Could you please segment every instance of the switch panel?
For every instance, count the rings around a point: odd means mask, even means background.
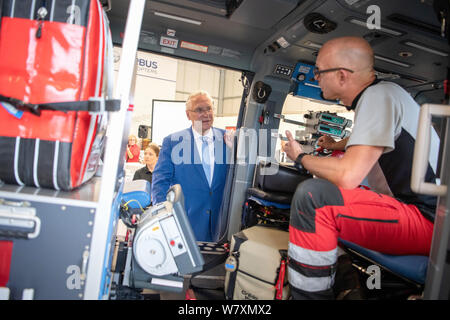
[[[293,71],[293,67],[292,66],[288,66],[282,65],[277,64],[275,69],[274,74],[283,76],[290,77]]]

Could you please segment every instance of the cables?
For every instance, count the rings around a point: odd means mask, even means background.
[[[140,203],[140,202],[134,199],[132,199],[126,202],[122,202],[120,206],[120,218],[127,227],[132,228],[136,228],[141,214],[145,212]],[[137,202],[139,207],[140,208],[130,208],[128,204],[132,202]]]

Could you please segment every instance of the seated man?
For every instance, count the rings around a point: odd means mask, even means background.
[[[289,257],[289,279],[294,299],[333,299],[332,289],[336,267],[338,237],[370,249],[388,254],[429,255],[437,197],[415,194],[410,187],[413,153],[419,113],[419,106],[405,90],[391,82],[377,80],[373,71],[374,55],[371,47],[363,38],[345,37],[331,40],[324,44],[320,50],[316,62],[315,75],[326,99],[339,99],[345,106],[355,111],[354,126],[350,138],[336,142],[324,137],[319,140],[319,144],[327,148],[347,150],[342,158],[313,156],[303,153],[302,148],[293,138],[290,132],[285,132],[289,140],[284,147],[285,154],[318,178],[306,180],[297,187],[291,206]],[[439,140],[434,130],[430,155],[435,157],[429,164],[426,178],[426,182],[434,182]],[[372,190],[365,190],[357,188],[366,175]]]
[[[227,151],[226,145],[229,139],[224,130],[212,127],[214,116],[212,99],[206,91],[200,91],[190,95],[186,103],[186,115],[192,123],[192,127],[172,134],[164,138],[159,159],[153,172],[152,187],[152,200],[154,204],[165,201],[168,188],[175,184],[180,184],[184,195],[186,212],[197,240],[202,241],[213,241],[219,236],[218,223],[228,166],[226,161]]]

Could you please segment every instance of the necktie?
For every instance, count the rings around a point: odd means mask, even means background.
[[[211,169],[210,158],[208,142],[208,138],[206,137],[202,137],[202,142],[203,140],[202,147],[202,163],[205,174],[209,185],[211,186]]]

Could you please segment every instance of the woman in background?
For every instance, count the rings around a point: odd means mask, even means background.
[[[134,175],[133,180],[143,179],[149,181],[151,184],[152,180],[152,173],[157,162],[159,155],[160,149],[156,144],[152,143],[145,149],[144,154],[144,162],[145,166],[142,168],[136,171]]]
[[[126,155],[126,162],[139,162],[140,148],[137,144],[137,140],[136,136],[132,135],[129,135],[128,140],[127,150]]]

